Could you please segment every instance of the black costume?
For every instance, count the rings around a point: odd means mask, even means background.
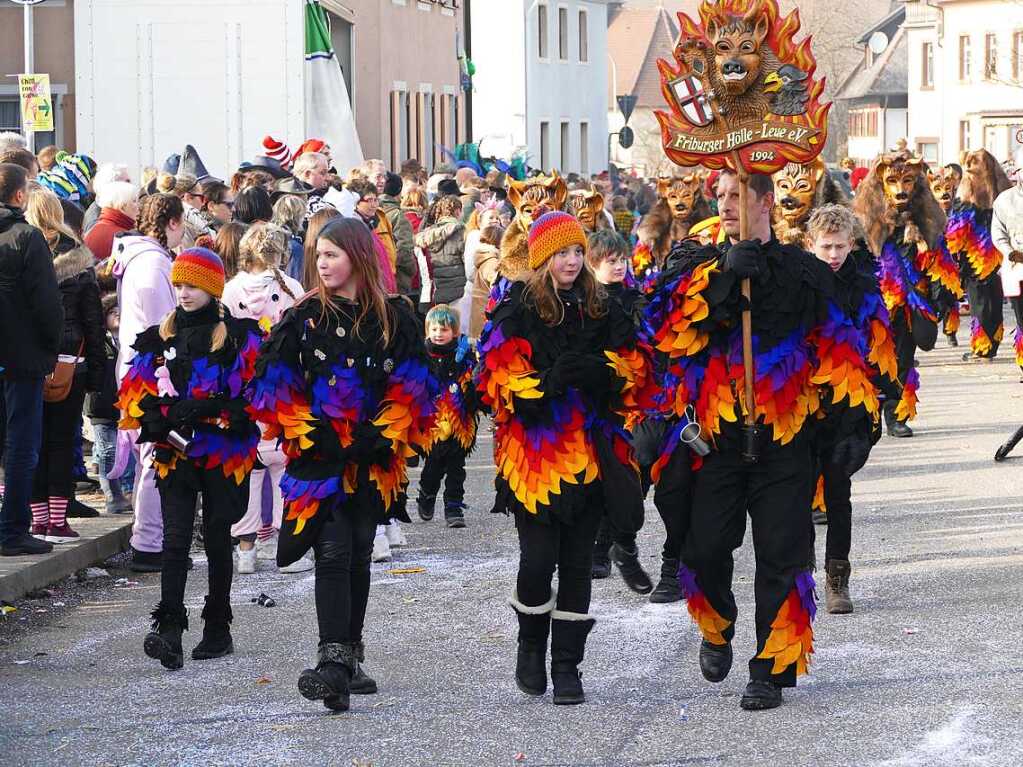
[[[661,387],[675,394],[666,411],[680,419],[668,442],[677,446],[684,421],[695,420],[712,448],[695,475],[693,506],[679,574],[689,610],[704,635],[700,661],[707,679],[721,682],[730,667],[736,605],[731,589],[734,550],[742,544],[747,511],[752,519],[757,568],[755,583],[757,655],[749,662],[751,681],[742,705],[751,708],[765,707],[764,696],[780,699],[779,687],[795,685],[796,674],[805,672],[812,645],[811,621],[815,613],[811,559],[812,534],[810,508],[814,476],[810,449],[813,427],[825,414],[840,438],[836,453],[851,475],[869,453],[870,415],[878,412],[878,402],[859,334],[834,299],[834,277],[825,265],[794,246],[783,246],[773,239],[764,245],[752,240],[730,247],[688,250],[663,273],[647,310],[647,324],[654,347],[670,356]],[[757,462],[745,461],[743,414],[746,409],[742,352],[740,283],[743,276],[751,276],[755,407]]]
[[[972,355],[979,358],[995,358],[1003,336],[1003,290],[1000,274],[1002,255],[994,245],[991,236],[993,209],[981,210],[970,204],[957,202],[949,216],[945,233],[949,251],[959,258],[962,269],[962,281],[968,295],[972,317],[971,338]]]
[[[179,307],[175,311],[175,335],[164,341],[156,325],[139,334],[134,347],[137,353],[122,382],[119,406],[125,414],[119,427],[140,429],[139,443],[155,443],[154,462],[161,502],[164,531],[161,601],[153,613],[154,631],[146,637],[145,651],[168,668],[180,668],[182,661],[181,632],[189,626],[183,600],[198,497],[203,499],[202,523],[209,570],[209,591],[202,614],[204,621],[203,641],[193,650],[192,659],[216,657],[232,652],[230,593],[233,568],[230,527],[243,517],[248,502],[249,476],[256,459],[259,431],[247,412],[242,390],[252,374],[252,366],[262,334],[254,320],[235,320],[213,299],[204,308],[189,312]],[[228,336],[221,349],[211,350],[213,331],[221,319],[222,310]]]

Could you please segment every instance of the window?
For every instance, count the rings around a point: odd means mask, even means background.
[[[865,109],[863,110],[852,110],[849,114],[849,137],[863,138],[878,137],[879,115],[878,109]]]
[[[462,140],[462,132],[460,122],[460,108],[458,94],[453,94],[449,96],[449,116],[451,124],[451,130],[452,146],[457,146]]]
[[[959,122],[960,151],[969,151],[971,144],[971,128],[969,120],[965,120]]]
[[[560,128],[560,168],[562,172],[568,172],[570,165],[570,124],[567,122],[562,122]]]
[[[538,46],[538,55],[540,59],[546,59],[549,57],[548,46],[548,9],[546,5],[541,4],[537,6],[537,24]]]
[[[550,147],[549,123],[544,121],[540,123],[540,168],[545,172],[549,171]]]
[[[568,10],[565,8],[558,8],[558,31],[559,59],[563,61],[567,61],[569,57],[568,44]]]
[[[938,144],[936,140],[918,140],[917,145],[917,152],[927,163],[934,164],[938,162]]]
[[[971,73],[971,65],[970,58],[971,54],[970,37],[965,35],[959,37],[959,79],[962,81],[969,81]]]
[[[392,167],[399,167],[402,162],[409,158],[410,147],[412,143],[411,126],[411,106],[408,92],[403,90],[392,90],[390,105],[390,126],[391,162]]]
[[[435,162],[436,123],[435,108],[435,98],[433,92],[421,92],[419,97],[417,120],[419,127],[418,139],[420,143],[418,149],[417,156],[427,170],[431,170]]]
[[[984,73],[985,79],[993,79],[997,77],[997,39],[996,35],[992,33],[985,34],[985,64]]]
[[[934,87],[934,44],[930,42],[925,42],[922,46],[921,88],[930,89]]]
[[[588,155],[589,141],[589,126],[587,122],[580,122],[580,154],[579,173],[585,176],[589,174],[589,159]]]
[[[1012,42],[1012,76],[1015,81],[1019,82],[1023,77],[1023,31],[1017,31],[1013,33]]]
[[[580,10],[578,14],[579,59],[580,62],[584,63],[589,61],[588,56],[588,13],[584,10]]]

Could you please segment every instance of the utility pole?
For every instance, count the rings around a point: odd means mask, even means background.
[[[44,0],[11,0],[23,7],[24,74],[34,74],[34,39],[33,6],[42,2]],[[25,129],[25,136],[28,150],[34,152],[34,132]]]

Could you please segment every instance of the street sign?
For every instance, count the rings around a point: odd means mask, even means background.
[[[634,144],[634,131],[630,127],[626,125],[619,132],[619,143],[622,148],[628,149]]]
[[[22,127],[26,132],[46,132],[54,130],[52,103],[49,74],[20,74],[19,79],[19,86]]]
[[[619,95],[617,98],[617,103],[624,118],[624,122],[627,124],[636,105],[637,101],[637,97],[634,95]]]

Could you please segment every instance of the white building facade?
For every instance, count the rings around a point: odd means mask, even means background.
[[[604,0],[476,0],[471,9],[472,56],[475,66],[472,124],[474,141],[480,142],[482,154],[509,157],[515,151],[526,150],[530,166],[587,176],[607,169],[608,124],[607,119],[607,8]]]
[[[1008,159],[1014,150],[1023,144],[1023,4],[1014,0],[932,0],[929,4],[919,0],[907,0],[905,29],[909,37],[909,145],[929,160],[944,163],[957,162],[962,151],[985,148],[1001,161]]]

